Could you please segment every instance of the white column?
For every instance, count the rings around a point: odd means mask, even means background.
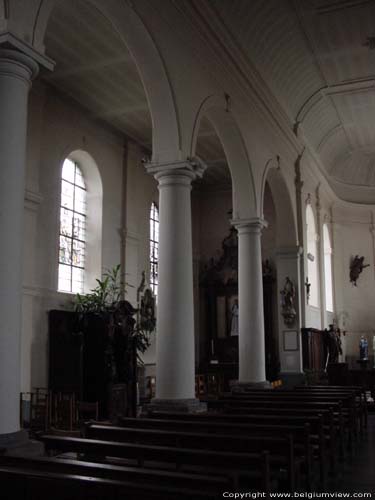
[[[158,180],[159,194],[159,280],[158,291],[156,349],[156,397],[153,404],[166,403],[179,404],[189,406],[195,399],[194,321],[191,212],[191,183],[193,179],[203,174],[203,166],[186,161],[168,165],[149,165],[148,170]]]
[[[19,431],[20,355],[22,283],[23,229],[25,185],[25,163],[28,95],[32,79],[37,73],[38,67],[32,58],[14,50],[0,49],[0,232],[1,236],[0,259],[0,420],[0,435],[9,435]]]
[[[261,246],[261,232],[266,223],[261,219],[243,220],[232,221],[238,232],[239,264],[238,274],[239,290],[239,384],[262,384],[266,383],[265,368],[265,348],[262,271]]]

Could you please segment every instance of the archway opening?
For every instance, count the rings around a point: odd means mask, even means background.
[[[233,217],[233,199],[232,178],[224,148],[212,122],[204,115],[201,120],[196,145],[196,155],[203,160],[207,167],[202,178],[194,182],[192,193],[192,216],[193,240],[195,317],[196,361],[198,371],[206,372],[211,360],[221,362],[230,359],[238,367],[238,324],[235,320],[235,302],[238,298],[238,246],[236,229],[230,224]],[[232,378],[237,378],[236,367]]]
[[[265,171],[264,177],[263,208],[264,217],[268,224],[263,231],[262,236],[263,281],[264,295],[265,325],[266,356],[267,370],[270,375],[270,379],[277,379],[280,373],[300,372],[301,364],[299,329],[300,312],[299,307],[299,288],[300,284],[299,261],[299,248],[297,244],[297,234],[295,217],[290,195],[283,172],[279,165],[275,166],[271,164],[271,168]],[[286,283],[290,283],[294,293],[292,299],[291,310],[292,316],[284,316],[287,311],[283,309],[283,291]]]

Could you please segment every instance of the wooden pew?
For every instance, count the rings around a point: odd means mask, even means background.
[[[338,444],[341,459],[344,457],[344,434],[346,431],[348,438],[348,448],[350,455],[353,450],[353,441],[356,434],[354,409],[350,408],[343,410],[341,401],[333,402],[321,401],[312,401],[297,397],[288,397],[288,398],[268,397],[231,398],[209,401],[209,408],[220,410],[225,413],[247,414],[253,412],[253,408],[261,408],[263,412],[275,410],[278,414],[281,405],[283,409],[296,410],[300,409],[303,412],[307,410],[314,411],[318,414],[325,410],[331,414],[327,423],[329,427],[328,434],[326,431],[327,439],[330,443],[331,455],[331,467],[333,471],[335,467],[335,449]]]
[[[264,408],[264,413],[260,415],[252,415],[246,407],[242,414],[205,413],[188,415],[180,413],[168,413],[162,412],[150,414],[151,419],[168,419],[186,422],[186,418],[193,422],[200,421],[206,422],[210,424],[213,422],[225,422],[233,427],[238,425],[239,423],[252,425],[255,430],[260,433],[260,426],[269,425],[276,426],[281,424],[290,426],[290,432],[292,432],[293,426],[307,423],[311,423],[311,440],[315,448],[315,455],[319,460],[321,481],[325,483],[327,471],[327,466],[326,462],[328,457],[330,463],[331,473],[335,474],[336,464],[336,448],[334,431],[331,426],[324,426],[324,418],[322,414],[317,413],[313,416],[306,415],[295,417],[291,415],[285,416],[278,416],[272,408]],[[327,421],[329,420],[329,411],[325,410]],[[124,425],[124,419],[121,419],[121,425]]]
[[[224,475],[232,479],[233,488],[237,489],[243,486],[242,477],[251,481],[251,487],[268,493],[271,489],[269,452],[265,451],[258,453],[239,453],[194,449],[162,446],[125,443],[77,438],[72,438],[48,435],[43,435],[38,437],[44,444],[47,451],[74,452],[95,458],[95,460],[103,461],[107,457],[135,460],[139,466],[144,466],[146,462],[153,462],[155,469],[155,463],[166,463],[171,464],[179,470],[183,468],[190,471],[199,467],[200,474],[208,474],[213,472],[217,475],[219,468]]]
[[[294,456],[303,457],[306,467],[306,486],[310,489],[313,482],[313,472],[311,434],[311,426],[302,418],[292,418],[283,421],[284,425],[280,425],[280,419],[276,417],[255,417],[251,419],[243,418],[241,422],[233,425],[233,421],[227,416],[217,415],[218,419],[207,414],[185,415],[178,413],[178,418],[174,419],[152,418],[120,418],[120,425],[129,428],[135,428],[194,433],[198,432],[209,433],[219,440],[221,435],[229,434],[239,436],[243,438],[247,436],[286,436],[292,434],[295,446]],[[310,417],[313,428],[313,432],[318,434],[320,440],[317,446],[317,459],[321,481],[325,482],[326,464],[323,430],[323,420],[317,417]]]
[[[291,401],[304,401],[309,402],[336,403],[341,402],[343,414],[348,413],[353,420],[352,424],[355,434],[357,427],[356,423],[358,419],[361,434],[363,431],[366,417],[365,414],[365,408],[362,403],[362,398],[356,400],[356,394],[352,391],[342,391],[339,393],[331,391],[329,394],[318,392],[299,390],[293,390],[277,389],[275,390],[250,390],[243,393],[237,393],[229,394],[218,399],[232,400],[234,401],[248,399],[254,400],[275,399],[280,399]]]
[[[190,474],[180,472],[136,467],[132,467],[110,464],[104,464],[73,459],[69,459],[46,457],[32,457],[2,456],[0,459],[0,466],[15,467],[22,469],[30,469],[43,472],[51,472],[125,481],[158,486],[166,486],[174,488],[183,488],[188,486],[189,490],[200,491],[206,491],[213,494],[218,494],[226,490],[232,486],[228,478],[211,475]]]
[[[302,421],[306,421],[310,417],[323,417],[323,423],[327,444],[330,448],[332,457],[336,452],[336,446],[338,449],[340,458],[344,460],[345,452],[345,431],[342,416],[334,413],[333,409],[325,410],[320,410],[297,408],[293,407],[289,408],[278,408],[276,416],[273,408],[261,407],[252,407],[250,413],[248,408],[238,407],[233,408],[229,405],[222,408],[223,414],[234,415],[248,415],[260,417],[269,416],[271,419],[278,420],[285,417],[285,423],[292,417],[300,417]],[[349,434],[348,436],[348,447],[349,445]]]
[[[207,401],[209,409],[221,410],[222,412],[241,413],[251,413],[253,408],[263,408],[269,411],[273,409],[275,414],[279,411],[280,407],[289,409],[314,410],[319,413],[325,410],[333,412],[337,419],[338,431],[339,436],[341,435],[345,426],[348,436],[348,447],[351,453],[353,440],[356,435],[356,424],[354,410],[351,408],[342,409],[341,401],[336,402],[326,401],[307,401],[297,398],[284,398],[280,399],[271,397],[266,398],[252,398],[248,399],[244,398],[232,399],[211,400]],[[335,435],[331,434],[333,440],[335,440]]]
[[[122,427],[91,424],[87,424],[83,433],[85,438],[119,442],[157,445],[166,446],[175,446],[181,448],[194,448],[210,450],[240,452],[253,452],[258,453],[264,450],[268,451],[270,455],[271,479],[274,473],[279,480],[281,470],[287,469],[287,491],[295,491],[303,463],[306,470],[306,463],[309,459],[309,455],[305,458],[295,456],[295,447],[292,433],[288,432],[290,428],[284,430],[283,436],[268,432],[243,435],[224,433],[217,434],[207,433],[200,430],[186,432],[186,430],[156,429],[137,427]]]
[[[173,500],[177,498],[187,500],[196,499],[205,500],[217,498],[217,494],[189,489],[189,487],[181,488],[176,488],[138,483],[127,481],[53,472],[47,472],[26,467],[22,468],[0,465],[0,476],[2,491],[1,500],[51,500],[51,497],[55,500],[103,500],[103,498],[129,500],[139,500],[144,497],[150,500]]]
[[[364,427],[367,428],[368,412],[365,390],[361,387],[353,386],[304,386],[303,385],[294,387],[294,391],[303,392],[308,394],[321,395],[328,395],[332,394],[339,395],[347,393],[353,394],[356,399],[358,403],[360,414],[362,415],[364,422]]]

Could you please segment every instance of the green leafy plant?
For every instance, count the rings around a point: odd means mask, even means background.
[[[77,313],[90,313],[103,314],[108,313],[114,310],[121,299],[120,264],[117,265],[103,274],[102,280],[96,278],[97,286],[87,294],[81,294],[77,293],[74,302],[74,308]]]
[[[103,275],[102,279],[96,279],[97,285],[89,294],[76,294],[75,299],[73,303],[75,312],[78,313],[79,323],[84,324],[85,315],[90,314],[98,315],[104,319],[107,325],[109,335],[111,335],[110,331],[114,324],[119,307],[122,302],[121,267],[119,263],[111,269],[105,271]],[[130,340],[134,341],[137,352],[144,353],[150,345],[150,332],[144,330],[136,322],[130,336]],[[139,363],[141,359],[138,354]]]

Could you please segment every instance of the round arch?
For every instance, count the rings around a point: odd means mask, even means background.
[[[257,198],[250,160],[239,128],[231,112],[227,109],[228,103],[225,95],[221,96],[215,95],[207,97],[201,104],[197,112],[191,138],[190,155],[193,157],[195,153],[201,120],[205,116],[210,121],[222,144],[228,163],[229,169],[231,174],[233,191],[233,219],[249,219],[257,217]]]
[[[270,188],[277,215],[276,244],[278,248],[289,247],[295,247],[298,243],[296,224],[296,220],[290,195],[283,173],[275,161],[270,160],[267,164],[263,174],[262,185],[262,193],[261,206],[263,209],[265,185],[267,181]]]
[[[125,44],[133,57],[141,78],[149,105],[152,121],[153,162],[166,162],[180,159],[180,135],[175,104],[171,88],[161,56],[151,36],[134,7],[124,1],[120,2],[113,0],[83,0],[90,3],[112,24],[113,28]],[[47,2],[42,2],[35,22],[33,36],[33,43],[36,48],[42,48],[49,18],[58,0],[51,0]]]

